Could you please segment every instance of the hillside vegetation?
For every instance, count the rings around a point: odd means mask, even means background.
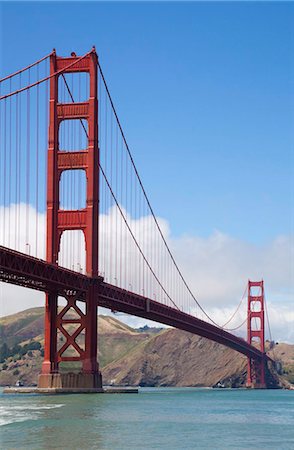
[[[160,329],[144,327],[137,330],[130,327],[115,318],[108,316],[98,316],[98,336],[99,362],[103,377],[104,384],[151,386],[213,386],[219,384],[235,387],[244,386],[246,379],[246,369],[247,359],[239,353],[201,337],[182,331],[174,329]],[[0,350],[0,385],[15,384],[16,380],[20,380],[26,385],[36,384],[44,353],[44,339],[43,332],[44,312],[43,308],[34,308],[0,319],[0,325],[1,345]],[[271,355],[282,362],[284,375],[289,381],[294,382],[294,345],[280,343],[271,351]],[[64,340],[62,335],[58,335],[58,346],[62,345]],[[77,364],[73,363],[67,370],[78,370]],[[82,346],[84,336],[80,336],[77,342]]]

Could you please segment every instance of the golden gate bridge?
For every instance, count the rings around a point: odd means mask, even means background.
[[[36,62],[0,80],[0,137],[1,147],[0,170],[0,281],[46,293],[44,359],[39,380],[39,388],[66,388],[98,390],[103,386],[97,358],[97,314],[98,306],[152,320],[202,336],[231,348],[248,357],[247,387],[264,388],[268,386],[267,378],[269,358],[265,351],[265,301],[263,281],[248,281],[247,298],[247,314],[240,326],[247,324],[247,341],[232,333],[240,327],[227,328],[241,305],[222,327],[212,319],[192,292],[171,251],[164,233],[164,224],[154,213],[135,164],[118,116],[95,49],[82,56],[59,57],[55,50]],[[70,387],[65,365],[75,362],[79,367],[79,372],[70,377]]]

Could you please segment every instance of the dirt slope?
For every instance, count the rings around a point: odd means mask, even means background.
[[[234,351],[208,340],[180,330],[168,329],[138,346],[124,357],[107,365],[103,370],[103,378],[106,383],[148,386],[152,385],[167,386],[212,386],[218,382],[232,379],[232,385],[239,384],[244,381],[246,369],[246,358]]]
[[[104,384],[134,385],[149,386],[212,386],[220,382],[228,386],[237,386],[244,385],[246,372],[246,358],[234,351],[211,341],[177,329],[150,330],[143,328],[143,332],[133,329],[115,318],[107,316],[99,316],[98,323],[98,342],[100,367],[102,371]],[[10,349],[17,344],[23,346],[37,340],[43,348],[44,343],[43,328],[43,308],[34,308],[0,319],[0,328],[1,344],[6,343]],[[0,385],[13,384],[19,379],[28,385],[36,383],[41,366],[43,349],[38,350],[32,350],[21,356],[17,352],[6,358],[0,366]],[[279,343],[270,353],[282,362],[285,373],[289,380],[294,382],[294,345]],[[62,345],[62,336],[59,336],[59,345]],[[78,341],[82,346],[83,336]],[[76,369],[73,365],[72,370]]]

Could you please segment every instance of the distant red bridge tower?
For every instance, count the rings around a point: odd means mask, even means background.
[[[252,345],[256,344],[265,356],[265,338],[264,315],[264,285],[263,281],[256,282],[248,280],[248,301],[247,324],[247,342]],[[258,388],[266,388],[266,379],[265,375],[266,357],[259,360],[248,358],[247,377],[247,387]]]
[[[85,58],[80,58],[74,55],[66,58],[56,56],[55,50],[50,57],[50,82],[49,135],[47,182],[47,262],[57,266],[61,235],[65,230],[82,230],[85,238],[86,258],[86,270],[87,276],[93,279],[98,278],[98,202],[99,179],[98,117],[97,82],[97,55],[94,48]],[[76,303],[80,293],[69,288],[63,294],[68,303],[62,310],[58,309],[58,293],[46,293],[45,330],[45,349],[41,375],[39,377],[39,388],[60,388],[64,387],[79,388],[100,388],[102,383],[97,361],[97,283],[93,283],[88,289],[86,296],[86,310],[84,314]],[[66,170],[80,170],[85,170],[87,182],[86,208],[78,210],[60,210],[59,186],[61,173]],[[76,103],[60,103],[58,97],[58,86],[59,70],[62,74],[85,72],[89,74],[90,88],[88,101]],[[86,119],[88,123],[88,143],[86,150],[68,151],[59,148],[59,130],[62,120],[74,120]],[[59,363],[65,361],[77,361],[81,363],[81,373],[77,374],[59,373]],[[58,331],[62,333],[64,343],[61,348],[57,350],[57,335]],[[76,340],[82,332],[85,336],[83,349]],[[77,327],[75,332],[71,335],[67,330],[68,324]],[[78,317],[72,318],[66,314],[70,309],[75,311]],[[75,354],[68,352],[68,348],[73,350]]]

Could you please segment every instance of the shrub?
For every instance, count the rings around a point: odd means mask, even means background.
[[[7,370],[8,366],[5,362],[2,366],[2,370]]]
[[[5,342],[1,345],[0,350],[0,363],[4,362],[6,358],[10,356],[10,351],[6,343]]]
[[[14,345],[11,351],[11,353],[12,355],[19,354],[22,348],[19,344],[15,344],[17,345]]]
[[[41,349],[41,345],[40,342],[36,341],[31,341],[33,342],[29,343],[27,349],[30,350],[39,350]]]
[[[17,369],[16,368],[13,372],[13,375],[19,375],[20,371]]]

